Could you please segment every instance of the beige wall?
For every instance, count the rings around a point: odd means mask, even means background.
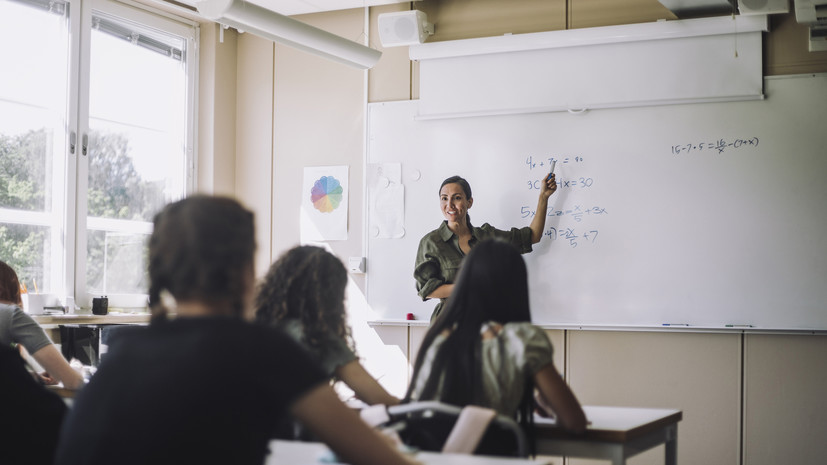
[[[272,220],[273,210],[271,201],[273,188],[273,180],[272,176],[274,161],[272,123],[274,108],[274,45],[271,41],[249,34],[241,34],[238,38],[237,71],[237,115],[235,123],[236,140],[235,191],[236,197],[255,213],[257,242],[256,271],[259,276],[265,273],[270,264],[272,255]]]
[[[199,120],[197,145],[198,155],[196,163],[198,172],[196,184],[200,192],[228,195],[234,195],[236,183],[235,172],[236,77],[237,36],[234,30],[224,31],[223,42],[220,41],[219,26],[212,23],[205,23],[200,27],[200,62],[198,104],[198,116]]]
[[[751,465],[798,464],[815,464],[827,462],[827,430],[825,418],[827,412],[827,336],[761,335],[754,334],[745,336],[744,367],[744,462]]]
[[[225,43],[217,43],[217,28],[202,27],[199,145],[199,189],[234,194],[256,211],[260,218],[258,271],[261,275],[271,260],[299,241],[299,211],[302,174],[304,166],[347,165],[350,169],[349,238],[328,243],[340,258],[364,255],[363,165],[366,103],[418,98],[418,67],[408,59],[406,46],[386,50],[378,65],[366,73],[246,34],[225,33]],[[550,330],[557,364],[584,403],[683,408],[685,417],[679,426],[679,463],[750,464],[777,463],[815,463],[827,454],[827,422],[817,420],[827,416],[824,397],[827,336],[799,336],[683,333],[607,332]],[[412,7],[424,10],[437,27],[432,41],[632,23],[675,18],[656,0],[509,0],[431,0],[370,8],[366,26],[364,8],[302,16],[300,20],[361,43],[368,34],[370,46],[381,49],[376,28],[377,14]],[[354,275],[349,307],[356,320],[357,345],[371,372],[395,394],[402,395],[409,371],[405,361],[417,348],[425,328],[389,327],[376,331],[363,323],[372,316],[364,300],[364,275]],[[806,30],[790,14],[771,17],[772,31],[765,35],[765,74],[789,74],[827,71],[827,52],[807,53]],[[630,464],[661,463],[663,453],[657,450],[631,459]]]
[[[590,405],[610,405],[680,409],[684,412],[683,419],[678,426],[678,463],[737,464],[739,455],[741,399],[741,354],[739,334],[570,331],[566,353],[569,368],[568,381],[581,402]],[[663,463],[664,450],[661,446],[633,459],[630,464],[654,464]]]
[[[346,165],[349,169],[348,239],[343,241],[330,241],[329,246],[344,260],[351,256],[363,256],[363,163],[365,124],[365,72],[320,58],[282,45],[276,45],[275,100],[272,130],[274,136],[273,213],[273,245],[274,257],[300,241],[298,221],[303,167],[310,166]],[[360,41],[364,30],[364,10],[355,9],[297,17],[303,21],[354,41]],[[364,277],[355,275],[357,281],[362,282]]]

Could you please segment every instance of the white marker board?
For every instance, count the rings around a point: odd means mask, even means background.
[[[412,274],[418,241],[443,220],[437,200],[441,180],[457,173],[470,181],[475,202],[469,213],[475,226],[487,222],[502,229],[529,224],[539,195],[533,184],[547,173],[549,159],[555,159],[559,189],[550,199],[545,238],[527,255],[533,320],[540,324],[627,325],[661,326],[665,323],[710,327],[741,324],[770,329],[827,329],[827,75],[810,75],[766,79],[764,101],[712,103],[588,111],[582,114],[547,113],[416,121],[417,101],[376,103],[369,106],[368,164],[401,163],[404,190],[404,237],[396,239],[377,238],[375,226],[368,224],[367,302],[386,319],[403,318],[408,312],[427,320],[435,302],[418,299]],[[384,187],[368,183],[368,206]]]

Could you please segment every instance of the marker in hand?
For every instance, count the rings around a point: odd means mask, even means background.
[[[556,160],[553,160],[551,163],[551,167],[549,173],[546,178],[546,181],[550,180],[555,168],[556,164]]]

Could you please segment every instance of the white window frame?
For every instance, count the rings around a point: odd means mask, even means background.
[[[80,55],[79,65],[84,72],[79,73],[77,117],[74,122],[79,140],[90,133],[89,124],[90,36],[93,14],[98,12],[174,34],[185,39],[187,51],[185,64],[187,72],[187,127],[185,155],[186,179],[185,196],[195,190],[195,134],[198,58],[198,24],[130,1],[100,0],[86,0],[81,2],[79,51]],[[88,158],[82,154],[77,157],[77,171],[73,179],[75,183],[75,196],[68,195],[74,202],[69,211],[75,211],[74,227],[66,230],[75,232],[74,244],[75,256],[85,256],[87,244],[87,229],[104,229],[127,233],[150,234],[153,227],[150,222],[96,219],[90,219],[87,225],[87,209],[85,193],[88,189]],[[75,302],[82,307],[91,307],[92,296],[86,287],[86,260],[78,260],[66,269],[72,270]],[[108,294],[110,307],[141,308],[147,305],[147,293],[139,294]]]
[[[88,158],[84,153],[83,145],[89,132],[89,98],[91,31],[93,14],[98,12],[149,28],[171,33],[184,39],[186,43],[185,69],[187,82],[186,95],[185,176],[184,196],[194,192],[196,179],[197,102],[199,26],[197,22],[183,18],[128,0],[65,0],[69,33],[67,112],[64,144],[56,143],[55,165],[64,169],[63,186],[57,191],[51,212],[25,212],[0,208],[0,221],[17,224],[50,226],[52,230],[52,254],[51,261],[52,291],[68,303],[72,297],[78,307],[91,308],[92,295],[86,287],[86,264],[87,228],[127,233],[150,234],[152,230],[151,222],[116,220],[94,218],[87,221]],[[145,291],[141,294],[108,294],[110,306],[135,309],[146,307],[147,295]],[[74,137],[75,153],[70,153],[70,141]]]

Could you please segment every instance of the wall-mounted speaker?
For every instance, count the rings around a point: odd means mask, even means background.
[[[417,10],[411,10],[401,12],[383,13],[378,16],[378,25],[380,40],[383,47],[389,47],[420,44],[424,42],[428,35],[434,34],[434,25],[427,22],[427,16],[424,12]]]
[[[738,10],[741,15],[762,14],[766,14],[789,13],[789,0],[738,0]]]

